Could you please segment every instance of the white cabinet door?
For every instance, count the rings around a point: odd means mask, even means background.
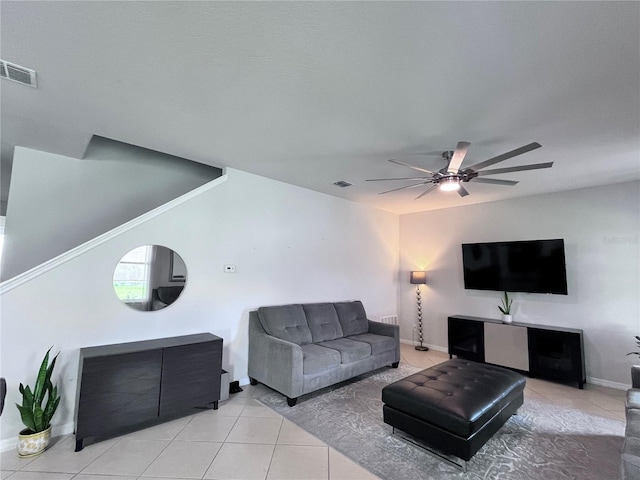
[[[484,326],[485,360],[488,363],[504,366],[524,371],[529,371],[529,362],[527,332],[527,327],[485,322]]]

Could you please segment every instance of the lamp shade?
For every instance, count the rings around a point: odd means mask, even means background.
[[[413,284],[426,284],[426,272],[424,271],[412,271],[410,277],[410,283]]]

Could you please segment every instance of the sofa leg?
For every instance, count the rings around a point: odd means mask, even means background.
[[[393,363],[392,363],[391,367],[394,368],[398,368],[399,366],[399,362],[395,362]]]
[[[293,398],[287,397],[287,403],[289,407],[293,407],[296,405],[298,397]]]
[[[251,377],[249,377],[250,383],[250,385],[254,386],[258,384],[259,382],[255,379]]]

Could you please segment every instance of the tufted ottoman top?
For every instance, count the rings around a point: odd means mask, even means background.
[[[453,433],[467,438],[480,428],[506,405],[522,394],[525,384],[525,378],[520,374],[507,369],[460,359],[453,359],[407,377],[383,388],[382,393],[382,401],[389,406]]]

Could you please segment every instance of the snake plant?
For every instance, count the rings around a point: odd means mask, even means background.
[[[513,301],[513,300],[508,298],[508,294],[505,290],[504,294],[504,298],[502,300],[502,305],[498,306],[499,310],[504,314],[506,315],[510,315],[511,313],[511,308]]]
[[[630,352],[626,355],[637,355],[639,358],[640,356],[640,351],[635,351],[637,352]],[[635,336],[636,343],[639,348],[640,348],[640,336]]]
[[[49,365],[50,348],[45,355],[39,369],[35,385],[33,390],[27,385],[26,387],[20,382],[19,390],[23,398],[22,405],[16,404],[20,412],[22,422],[26,427],[26,434],[38,433],[46,430],[50,425],[51,420],[60,402],[60,396],[58,395],[57,386],[52,385],[51,378],[58,354],[54,357]]]

